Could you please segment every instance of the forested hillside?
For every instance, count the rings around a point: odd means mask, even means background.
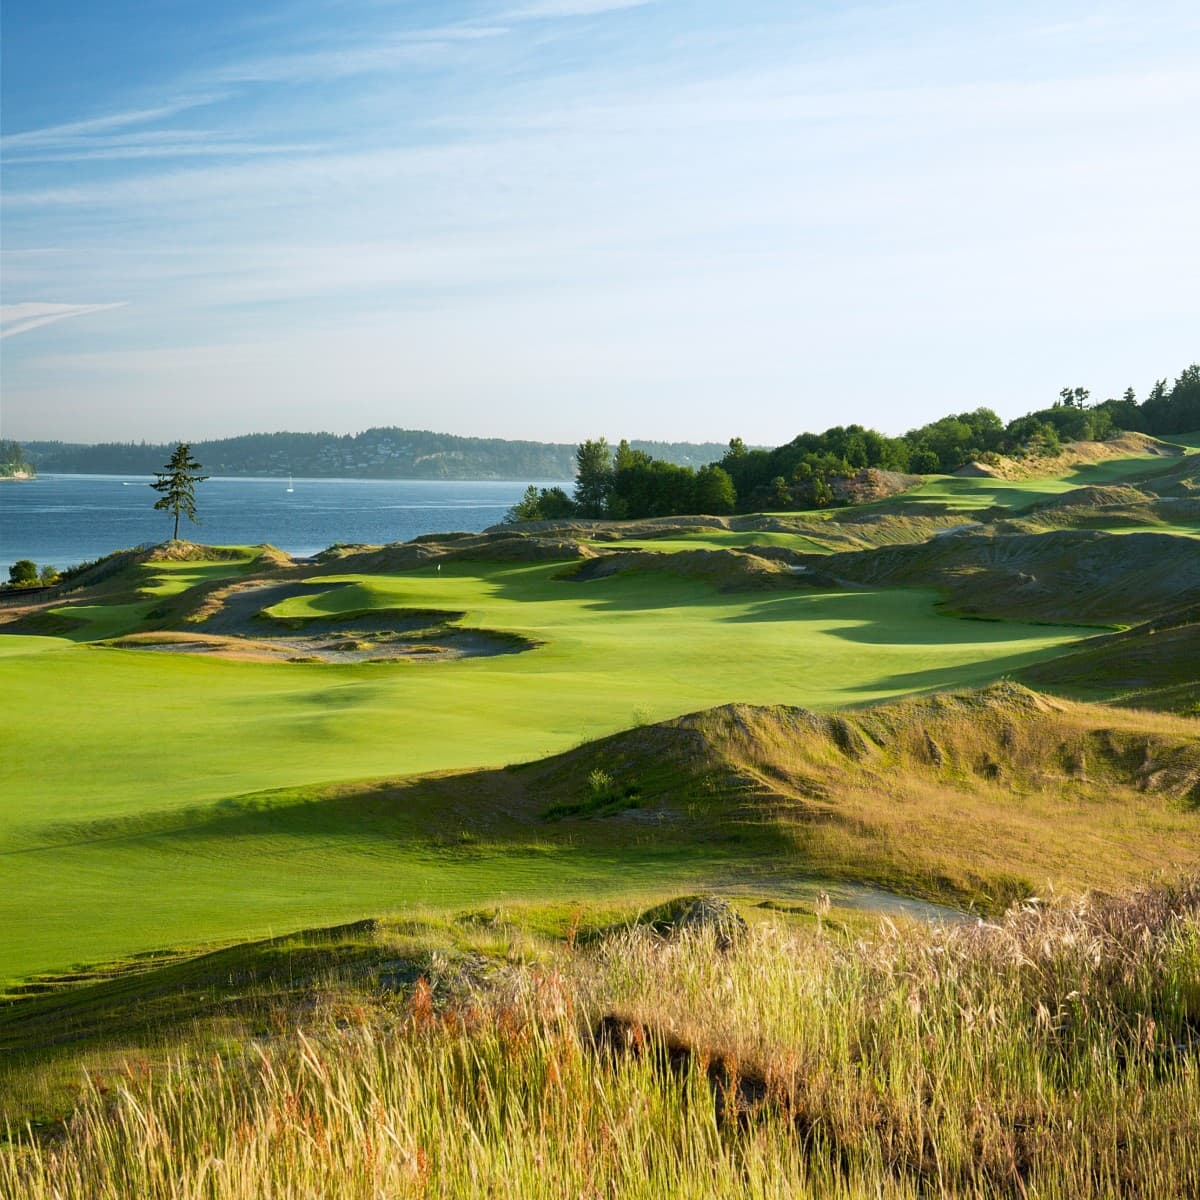
[[[1093,404],[1088,388],[1064,387],[1053,404],[1005,423],[993,410],[984,407],[944,417],[893,438],[859,425],[837,426],[820,434],[804,433],[771,451],[749,450],[736,438],[719,464],[732,477],[740,508],[822,507],[837,501],[832,481],[866,468],[913,474],[951,473],[968,464],[1001,455],[1024,457],[1056,454],[1064,441],[1101,441],[1120,432],[1139,432],[1163,438],[1200,429],[1200,364],[1192,364],[1182,371],[1172,386],[1164,378],[1156,381],[1140,404],[1132,387],[1121,396]]]
[[[720,460],[696,470],[690,465],[655,457],[624,440],[613,450],[604,438],[582,442],[576,454],[576,485],[573,498],[558,487],[530,487],[508,516],[511,522],[561,519],[567,517],[632,519],[699,513],[721,515],[737,512],[808,510],[877,500],[915,486],[923,475],[955,473],[970,464],[983,464],[984,473],[1008,459],[1010,470],[1035,471],[1055,462],[1065,443],[1098,443],[1132,431],[1166,438],[1200,429],[1200,364],[1192,364],[1168,387],[1165,379],[1157,381],[1141,405],[1130,387],[1122,398],[1091,405],[1086,387],[1063,388],[1053,405],[1004,423],[994,411],[984,407],[939,419],[894,438],[856,424],[833,427],[819,434],[803,433],[773,450],[748,448],[741,438],[733,438]]]
[[[575,445],[467,437],[386,426],[351,435],[324,433],[265,433],[192,443],[192,451],[210,475],[384,478],[439,479],[571,479],[574,469]],[[89,445],[37,441],[24,443],[28,455],[43,472],[115,474],[148,474],[160,469],[174,446],[144,442]],[[721,444],[641,442],[635,444],[662,459],[685,465],[702,465],[725,452]]]

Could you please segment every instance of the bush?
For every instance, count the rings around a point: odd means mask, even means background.
[[[35,586],[39,583],[37,565],[33,560],[22,559],[13,563],[9,569],[9,585],[15,587],[26,587]]]

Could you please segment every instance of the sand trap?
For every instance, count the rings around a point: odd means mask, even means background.
[[[208,599],[211,606],[205,618],[188,631],[157,631],[127,635],[104,643],[118,648],[225,657],[248,661],[272,661],[345,663],[446,660],[517,653],[533,648],[538,643],[515,634],[458,628],[461,612],[398,610],[282,622],[264,614],[264,610],[292,597],[313,593],[312,585],[292,581],[284,583],[237,585]]]

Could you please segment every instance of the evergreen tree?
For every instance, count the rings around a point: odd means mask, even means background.
[[[172,513],[174,517],[173,539],[178,539],[179,518],[182,511],[192,522],[198,523],[195,508],[194,486],[208,477],[198,474],[202,465],[191,457],[189,444],[179,443],[164,470],[156,473],[158,478],[149,485],[163,495],[154,505],[155,510],[163,510]]]
[[[613,476],[612,456],[606,438],[588,440],[580,444],[576,452],[577,475],[574,496],[576,510],[580,516],[592,518],[604,517],[607,513],[612,492]]]
[[[536,485],[530,484],[526,489],[520,501],[510,507],[503,519],[504,523],[511,524],[542,519],[539,501],[539,493]]]

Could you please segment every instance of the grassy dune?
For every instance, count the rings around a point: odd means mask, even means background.
[[[447,992],[422,980],[403,1001],[319,978],[276,1004],[275,1018],[218,1054],[181,1051],[166,1070],[141,1061],[85,1082],[75,1114],[58,1139],[41,1143],[24,1133],[0,1162],[0,1191],[29,1198],[258,1197],[497,1196],[745,1197],[1158,1197],[1194,1195],[1200,1186],[1200,1074],[1196,1069],[1200,1006],[1200,895],[1194,882],[1119,899],[1025,906],[996,926],[889,930],[856,942],[826,928],[806,933],[761,923],[728,951],[701,933],[664,942],[638,931],[504,971],[492,984]]]

